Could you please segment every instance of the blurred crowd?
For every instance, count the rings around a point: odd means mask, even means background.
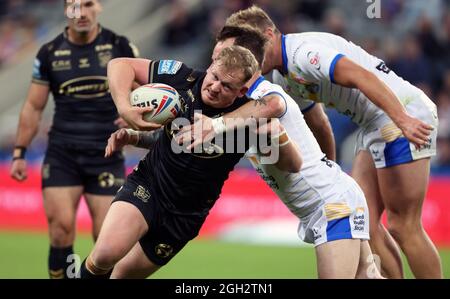
[[[30,50],[35,49],[36,45],[45,42],[42,39],[55,23],[61,21],[63,17],[62,14],[49,15],[47,11],[52,11],[56,7],[60,8],[61,0],[41,0],[37,1],[29,0],[0,0],[0,69],[4,64],[13,63],[19,59],[22,55],[26,55]]]
[[[200,0],[200,4],[195,9],[189,10],[188,0],[170,0],[171,11],[170,22],[164,34],[161,52],[170,54],[172,58],[183,59],[185,55],[198,67],[204,67],[208,65],[215,34],[222,27],[227,16],[237,10],[256,4],[267,11],[282,32],[323,31],[338,34],[360,45],[369,52],[385,60],[386,64],[400,76],[422,89],[438,106],[440,124],[439,131],[438,156],[433,160],[434,170],[442,167],[450,169],[450,0],[380,0],[381,18],[370,19],[367,13],[370,2],[358,0],[292,0],[288,1],[270,0]],[[0,0],[0,71],[2,64],[15,59],[31,45],[35,43],[42,44],[41,38],[56,20],[62,21],[62,15],[56,12],[53,18],[48,15],[49,7],[60,8],[60,0]],[[346,118],[331,110],[327,112],[334,128],[339,152],[341,143],[357,128]]]

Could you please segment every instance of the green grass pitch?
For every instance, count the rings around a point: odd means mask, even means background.
[[[191,241],[170,263],[155,274],[152,278],[249,278],[316,278],[315,259],[313,247],[295,247],[250,245],[227,243],[214,240],[200,240]],[[47,265],[48,239],[46,235],[42,233],[0,232],[0,278],[47,278]],[[75,250],[83,259],[88,253],[93,244],[88,235],[78,235]],[[444,267],[444,274],[446,278],[450,278],[450,250],[440,250],[441,257]],[[412,277],[411,272],[407,269],[407,277]]]

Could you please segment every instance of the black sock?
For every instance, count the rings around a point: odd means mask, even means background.
[[[83,260],[83,261],[80,268],[80,272],[78,273],[77,277],[81,279],[109,279],[112,273],[113,269],[104,274],[101,274],[97,275],[90,272],[86,267],[86,262],[87,258]]]
[[[68,278],[67,273],[67,269],[70,265],[70,262],[66,261],[69,255],[73,254],[73,246],[62,248],[58,248],[51,246],[48,259],[49,277],[52,279],[61,279]]]

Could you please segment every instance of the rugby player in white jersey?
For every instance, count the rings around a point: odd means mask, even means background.
[[[258,73],[248,82],[249,90],[246,95],[256,101],[245,111],[249,119],[254,110],[261,110],[262,117],[279,119],[291,140],[299,147],[302,153],[303,161],[300,172],[291,173],[281,170],[279,166],[264,163],[264,155],[260,154],[255,148],[251,148],[246,155],[259,174],[267,183],[283,202],[300,220],[298,234],[303,241],[314,244],[317,257],[318,278],[381,278],[374,262],[368,242],[369,236],[369,215],[367,205],[362,191],[354,180],[342,171],[336,163],[327,159],[306,123],[300,110],[295,102],[281,87],[266,80]],[[225,27],[218,36],[218,42],[213,52],[213,61],[222,49],[250,38],[251,34],[245,28],[233,27]],[[132,144],[138,142],[131,131],[120,130],[112,135],[108,142],[107,155],[119,149],[127,143]],[[140,134],[141,138],[148,140],[139,142],[147,147],[157,140],[150,133]],[[215,123],[217,134],[217,120],[197,114],[196,119],[201,120],[203,125]],[[233,111],[218,120],[224,119],[231,130],[237,124],[232,122]],[[264,109],[263,101],[267,101],[278,108],[272,109]],[[178,137],[192,138],[190,133]],[[221,130],[227,130],[226,124]],[[189,132],[189,126],[184,131]]]
[[[358,46],[338,36],[326,33],[311,32],[284,35],[280,33],[268,15],[260,8],[255,6],[238,12],[228,18],[227,25],[249,25],[263,32],[269,40],[263,68],[264,74],[274,69],[274,82],[280,84],[297,102],[300,108],[308,107],[316,102],[320,102],[348,116],[361,127],[357,141],[352,174],[365,193],[370,211],[370,243],[374,252],[380,256],[382,273],[387,277],[398,278],[403,277],[400,248],[406,256],[411,269],[416,278],[442,278],[442,269],[439,254],[422,226],[421,217],[422,207],[428,184],[431,156],[435,155],[438,120],[435,104],[420,90],[398,76],[385,65],[383,61],[369,54]],[[380,222],[383,211],[387,213],[388,229]],[[244,113],[235,113],[235,117],[241,117]],[[245,112],[246,106],[240,107]]]

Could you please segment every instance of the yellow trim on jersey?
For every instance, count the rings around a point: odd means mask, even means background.
[[[402,136],[402,132],[394,123],[390,123],[381,128],[381,135],[383,139],[387,142],[391,142]]]
[[[330,221],[336,219],[340,219],[348,216],[351,215],[351,210],[349,206],[347,204],[343,203],[336,203],[330,204],[332,203],[328,204],[325,204],[325,212],[327,220]]]
[[[38,84],[45,85],[49,85],[49,82],[47,81],[41,80],[34,78],[32,78],[32,82]]]

